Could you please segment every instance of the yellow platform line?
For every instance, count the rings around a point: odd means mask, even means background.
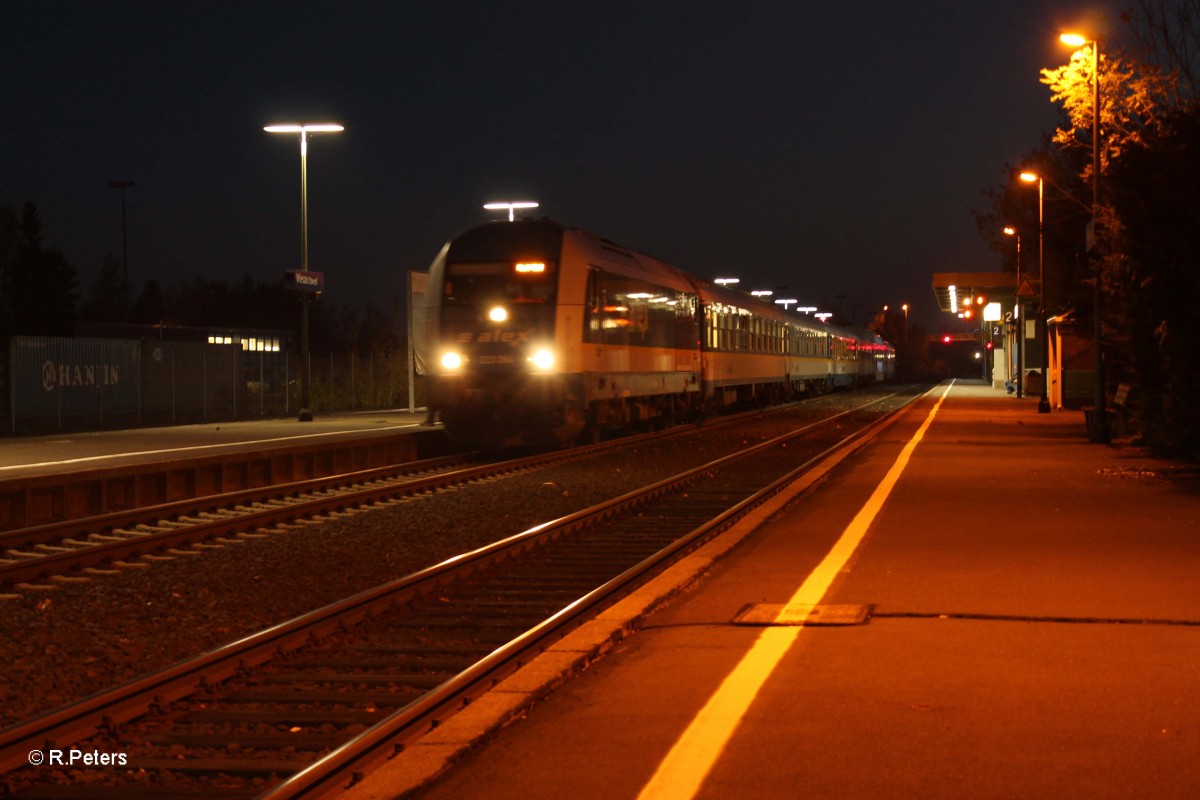
[[[753,646],[724,680],[673,746],[639,796],[640,800],[687,800],[694,797],[770,674],[804,630],[803,626],[765,628]],[[953,385],[951,381],[920,427],[905,446],[888,472],[821,562],[807,577],[788,602],[787,606],[819,604],[840,572],[845,568],[907,466],[913,452],[924,436]]]

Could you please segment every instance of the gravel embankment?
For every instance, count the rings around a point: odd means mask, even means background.
[[[790,414],[756,417],[738,425],[699,430],[691,435],[420,498],[387,508],[348,515],[339,519],[188,556],[43,592],[24,592],[22,598],[0,602],[0,728],[12,724],[374,586],[713,459],[744,444],[777,435],[814,412],[799,410]]]

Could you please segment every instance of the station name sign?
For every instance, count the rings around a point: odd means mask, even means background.
[[[284,274],[284,287],[289,290],[311,292],[320,292],[324,290],[324,274],[320,272],[296,270],[287,270]]]

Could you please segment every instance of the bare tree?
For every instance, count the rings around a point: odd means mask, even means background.
[[[1135,6],[1124,11],[1121,16],[1134,41],[1134,55],[1142,61],[1156,65],[1164,74],[1173,76],[1172,86],[1174,95],[1171,106],[1180,108],[1195,101],[1197,89],[1200,85],[1200,0],[1139,0]]]

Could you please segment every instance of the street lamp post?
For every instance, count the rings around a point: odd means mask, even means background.
[[[1024,357],[1024,334],[1023,327],[1025,323],[1024,316],[1021,310],[1021,299],[1018,295],[1015,299],[1016,325],[1016,362],[1017,368],[1016,393],[1017,399],[1023,399],[1024,395],[1023,365]],[[1014,227],[1004,227],[1003,232],[1007,235],[1014,236],[1016,241],[1016,271],[1018,292],[1021,284],[1021,238],[1019,233]]]
[[[1038,314],[1035,324],[1041,350],[1041,390],[1038,408],[1038,413],[1050,413],[1050,407],[1047,390],[1047,365],[1049,353],[1045,325],[1046,304],[1045,299],[1044,244],[1044,179],[1038,174],[1026,171],[1020,174],[1020,180],[1031,183],[1036,181],[1038,186],[1039,293],[1038,304]]]
[[[1098,254],[1093,256],[1096,266],[1093,288],[1094,380],[1093,405],[1094,418],[1089,430],[1090,443],[1108,444],[1111,440],[1106,417],[1106,402],[1102,348],[1102,286],[1103,268]],[[1100,198],[1100,115],[1101,117],[1099,58],[1100,44],[1098,39],[1091,39],[1079,34],[1065,33],[1060,36],[1060,41],[1072,47],[1081,47],[1090,43],[1092,47],[1093,65],[1093,130],[1092,147],[1093,151],[1092,172],[1093,193],[1091,213],[1092,217],[1092,245],[1095,237]]]
[[[135,188],[135,181],[129,180],[123,180],[121,181],[110,181],[108,184],[109,188],[117,188],[121,189],[122,208],[122,241],[123,249],[122,272],[122,283],[128,284],[128,259],[127,236],[125,192],[126,188]]]
[[[301,167],[301,271],[309,272],[308,248],[307,175],[307,162],[308,134],[313,133],[330,133],[344,131],[344,126],[332,123],[285,124],[264,126],[264,131],[271,133],[298,133],[300,141]],[[303,291],[301,330],[301,397],[298,417],[299,421],[312,421],[313,417],[310,401],[310,392],[311,380],[309,346],[309,308],[311,300],[311,291]]]

